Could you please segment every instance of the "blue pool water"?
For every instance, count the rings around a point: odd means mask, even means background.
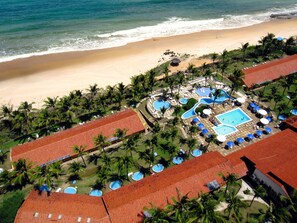
[[[196,115],[195,109],[201,104],[212,104],[214,100],[214,99],[213,95],[211,98],[202,98],[190,109],[184,113],[181,117],[183,119],[187,119],[192,117]],[[221,103],[225,101],[225,100],[230,98],[230,97],[226,91],[222,90],[222,96],[216,98],[215,103]],[[196,91],[196,92],[198,95],[197,91],[203,88],[198,88]],[[211,91],[213,92],[216,90],[214,89]],[[208,93],[207,97],[209,95]],[[209,92],[210,94],[210,91]]]
[[[167,109],[172,105],[167,101],[159,100],[157,100],[153,102],[153,106],[155,110],[160,111],[162,107],[166,107],[164,108]]]
[[[238,129],[233,126],[222,124],[219,125],[214,127],[213,126],[214,131],[219,135],[225,135],[225,136],[235,132],[238,131],[236,130]]]
[[[237,126],[243,124],[252,120],[246,113],[239,108],[232,110],[221,114],[216,116],[217,119],[223,124],[234,126]]]
[[[77,193],[77,189],[73,187],[67,187],[64,191],[64,193],[71,194],[76,194]]]
[[[132,178],[134,181],[138,181],[142,179],[143,179],[144,176],[143,173],[142,173],[138,171],[138,172],[133,173]]]
[[[173,159],[173,163],[176,164],[180,164],[184,161],[182,157],[176,156],[178,157],[174,157]]]
[[[194,149],[191,153],[194,157],[198,157],[202,155],[202,151],[198,149]]]
[[[93,190],[88,194],[91,196],[96,196],[98,197],[102,196],[102,192],[103,191],[99,190],[95,189],[97,190]]]
[[[195,92],[200,96],[203,97],[208,97],[211,92],[211,89],[210,88],[202,87],[201,88],[197,88]]]
[[[154,172],[158,173],[163,171],[164,170],[164,166],[161,164],[157,164],[153,166],[152,169]]]
[[[187,104],[188,100],[188,98],[182,98],[178,101],[182,104]]]
[[[119,180],[115,180],[117,181],[112,181],[109,186],[111,188],[109,189],[115,190],[120,188],[121,186],[122,188],[122,182]]]

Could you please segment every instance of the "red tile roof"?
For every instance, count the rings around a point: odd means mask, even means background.
[[[297,115],[293,116],[285,120],[284,123],[288,126],[286,127],[293,129],[291,130],[297,131]]]
[[[264,64],[258,65],[257,66],[245,69],[243,71],[245,75],[243,80],[245,84],[248,88],[252,87],[255,84],[260,84],[265,82],[274,80],[279,78],[282,76],[286,76],[294,73],[297,72],[297,54],[295,55],[286,57],[281,59],[268,62]]]
[[[45,191],[41,195],[36,191],[31,191],[28,197],[18,211],[14,222],[17,223],[53,222],[53,221],[61,223],[78,222],[78,218],[80,217],[82,222],[86,223],[89,217],[90,223],[110,223],[109,218],[105,208],[103,204],[102,198],[85,195],[73,195],[61,193],[57,193],[53,192],[48,197]]]
[[[292,187],[297,189],[297,133],[289,129],[285,130],[244,148],[225,157],[230,161],[233,166],[239,165],[243,162],[241,159],[242,157],[246,157],[255,164],[255,167],[265,174],[270,178],[272,178],[271,173],[275,175],[283,181]],[[277,178],[272,180],[277,181]]]
[[[140,181],[132,183],[115,191],[112,191],[104,195],[104,200],[112,222],[115,223],[125,223],[138,222],[142,220],[142,211],[145,206],[149,207],[149,202],[159,207],[164,207],[169,202],[171,202],[171,198],[177,196],[176,189],[179,189],[182,195],[189,193],[188,196],[193,197],[197,196],[201,191],[207,192],[209,191],[206,184],[216,179],[218,183],[222,183],[222,179],[218,174],[221,172],[225,174],[228,172],[232,173],[233,169],[229,161],[217,152],[209,152],[200,157],[195,158],[177,166],[171,167],[160,173],[147,177]]]
[[[11,152],[12,162],[22,158],[30,160],[36,165],[44,164],[68,155],[73,156],[74,154],[71,148],[75,145],[87,145],[86,150],[92,149],[94,147],[93,138],[100,133],[109,138],[112,138],[117,128],[122,129],[127,129],[127,136],[131,135],[138,132],[144,131],[144,127],[143,124],[135,111],[129,109],[118,113],[95,121],[92,121],[81,126],[78,126],[37,140],[14,147]]]

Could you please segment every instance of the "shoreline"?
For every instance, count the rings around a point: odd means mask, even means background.
[[[297,19],[290,19],[286,20],[273,20],[259,24],[235,29],[211,30],[203,31],[196,33],[167,37],[154,38],[132,43],[122,46],[105,49],[59,53],[28,57],[0,63],[0,104],[8,104],[19,105],[21,101],[36,102],[36,107],[40,107],[41,103],[46,97],[63,96],[76,89],[84,90],[90,85],[97,83],[99,87],[104,87],[122,82],[125,84],[130,84],[130,78],[146,71],[165,61],[162,60],[163,53],[168,49],[177,53],[194,55],[196,57],[215,52],[220,53],[225,49],[230,50],[240,47],[243,43],[248,42],[253,45],[263,36],[269,32],[286,38],[297,34]]]

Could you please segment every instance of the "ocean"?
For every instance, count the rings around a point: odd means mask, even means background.
[[[296,12],[297,8],[296,0],[49,0],[0,0],[0,62],[36,55],[40,55],[61,52],[100,49],[124,45],[133,42],[148,39],[154,37],[161,37],[198,32],[203,30],[236,28],[260,23],[269,20],[272,13]]]

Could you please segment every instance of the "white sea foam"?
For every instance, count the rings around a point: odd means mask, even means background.
[[[110,33],[106,33],[89,36],[84,38],[70,39],[65,39],[48,47],[48,51],[38,52],[34,52],[20,55],[4,57],[0,58],[0,62],[9,61],[20,58],[24,58],[32,56],[44,55],[48,54],[65,52],[90,50],[97,49],[102,49],[126,45],[126,44],[152,38],[163,37],[186,34],[208,30],[217,30],[237,28],[258,24],[270,20],[270,15],[278,13],[288,13],[297,11],[297,4],[289,9],[279,8],[278,9],[274,8],[263,13],[240,15],[225,15],[220,18],[204,20],[191,20],[187,18],[181,18],[175,17],[169,18],[165,21],[155,25],[149,26],[143,26],[127,30],[123,30]]]

